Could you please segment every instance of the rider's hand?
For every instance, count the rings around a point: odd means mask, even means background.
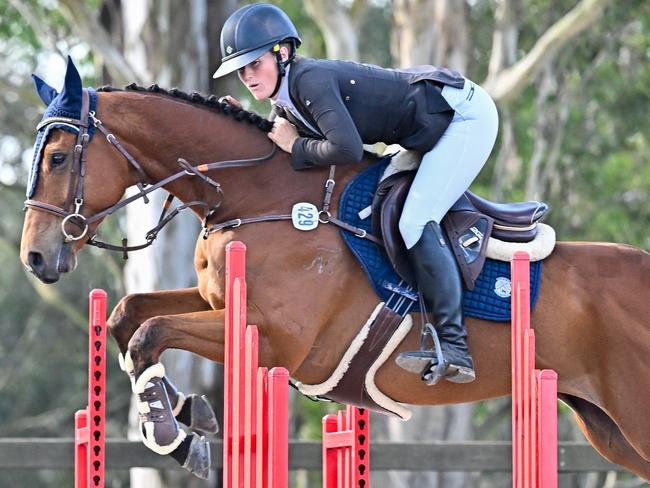
[[[230,105],[234,106],[238,108],[242,108],[242,104],[238,100],[233,97],[229,95],[227,95],[220,98],[219,97],[219,102],[222,103],[226,103]]]
[[[296,127],[287,120],[279,116],[274,119],[274,125],[272,130],[267,135],[275,144],[287,153],[292,153],[292,147],[295,141],[299,136]]]

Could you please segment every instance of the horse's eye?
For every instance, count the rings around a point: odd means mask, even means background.
[[[66,159],[66,154],[64,153],[60,153],[56,152],[58,153],[53,153],[50,158],[50,162],[52,166],[56,166],[60,165],[64,163]]]

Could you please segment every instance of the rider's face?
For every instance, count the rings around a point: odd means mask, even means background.
[[[239,79],[244,83],[256,100],[261,100],[269,98],[273,92],[277,81],[278,72],[278,68],[274,54],[267,52],[259,58],[238,70]]]
[[[261,100],[270,98],[276,86],[278,74],[278,66],[276,60],[275,54],[271,52],[267,52],[254,61],[243,67],[238,70],[238,76],[248,89],[256,100]],[[280,51],[283,59],[286,59],[288,55],[287,49],[283,46]]]

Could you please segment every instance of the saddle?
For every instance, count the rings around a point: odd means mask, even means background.
[[[532,241],[537,235],[537,224],[548,211],[550,206],[542,202],[535,201],[511,203],[495,203],[482,198],[467,190],[452,207],[444,218],[441,224],[458,263],[466,289],[472,290],[485,262],[487,245],[489,237],[508,242],[524,243]],[[407,250],[399,231],[398,225],[405,200],[415,175],[416,171],[401,171],[384,179],[378,186],[372,202],[372,234],[383,238],[386,253],[397,274],[408,284],[415,287],[415,280],[407,254]]]

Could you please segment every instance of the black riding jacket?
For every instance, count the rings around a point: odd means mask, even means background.
[[[425,152],[433,148],[452,120],[454,112],[440,93],[444,84],[462,89],[466,79],[455,71],[432,66],[420,66],[404,70],[390,69],[347,61],[335,61],[296,57],[289,72],[289,92],[292,102],[300,113],[319,133],[315,134],[300,121],[287,112],[286,117],[310,137],[298,137],[292,148],[292,165],[296,170],[316,166],[360,162],[363,152],[363,144],[382,142],[388,144],[398,143],[405,148]]]

